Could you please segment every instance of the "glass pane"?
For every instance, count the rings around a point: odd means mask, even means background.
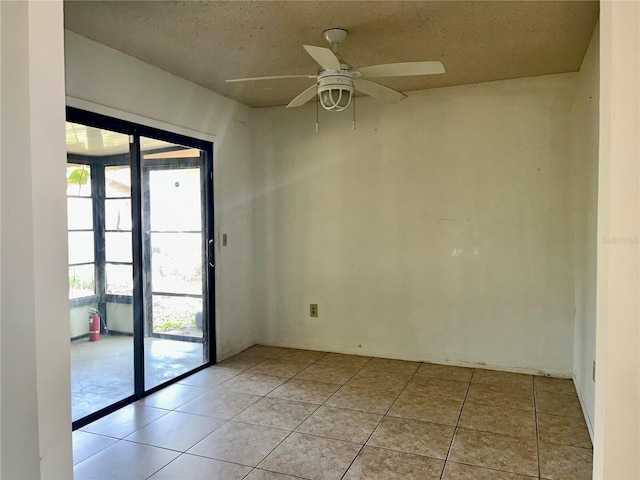
[[[153,333],[165,337],[153,336],[145,337],[145,384],[147,388],[151,388],[202,365],[203,361],[203,344],[197,341],[179,341],[174,338],[185,338],[190,337],[194,340],[202,338],[202,300],[198,298],[171,297],[154,295],[152,303],[153,313]]]
[[[93,229],[93,217],[92,198],[81,198],[67,197],[68,228],[70,230],[89,230]]]
[[[143,158],[147,157],[149,153],[153,153],[162,152],[169,150],[173,150],[187,148],[182,146],[161,140],[151,138],[147,137],[141,137],[140,142],[141,152],[144,152]]]
[[[151,205],[150,214],[151,231],[200,231],[202,222],[200,168],[185,168],[183,169],[151,170],[149,176],[150,201]]]
[[[128,154],[129,150],[129,136],[126,134],[84,125],[76,123],[66,122],[66,138],[67,152],[73,154],[93,156],[102,156],[120,154]]]
[[[94,264],[85,265],[71,266],[69,268],[69,298],[71,299],[95,295],[95,268]]]
[[[130,199],[121,199],[105,199],[105,226],[106,230],[116,230],[131,231],[132,227],[131,212],[131,204]]]
[[[169,333],[177,335],[186,335],[200,337],[202,334],[202,298],[178,297],[153,295],[153,333]]]
[[[87,165],[68,163],[67,166],[67,195],[76,196],[82,196],[91,197],[91,167]]]
[[[72,231],[68,233],[69,244],[68,246],[69,264],[90,263],[94,262],[94,236],[93,232],[74,232]]]
[[[107,262],[132,262],[132,247],[131,232],[105,232],[105,257]]]
[[[71,232],[69,234],[69,258],[71,263],[88,263],[88,265],[69,266],[70,298],[76,298],[96,294],[95,303],[80,306],[72,300],[69,311],[71,354],[71,406],[72,420],[78,420],[134,394],[133,327],[133,306],[128,297],[125,301],[108,302],[95,283],[94,275],[102,265],[94,265],[94,232]],[[95,176],[107,156],[121,155],[120,159],[127,159],[129,150],[129,135],[74,123],[67,122],[67,152],[85,158],[92,166],[68,164],[67,175],[67,194],[71,197],[87,197],[86,199],[70,198],[68,202],[69,229],[101,229],[105,225],[93,225],[91,198],[91,174]],[[132,269],[130,265],[118,266],[106,265],[106,273],[109,284],[107,291],[132,295]],[[127,174],[124,188],[112,183],[112,190],[125,191],[124,197],[128,196],[130,181]],[[111,251],[122,252],[120,247],[113,247]]]
[[[106,198],[116,198],[131,197],[131,177],[130,168],[127,164],[122,166],[111,166],[105,167],[105,194]]]
[[[150,230],[149,243],[144,245],[145,253],[151,260],[150,283],[152,292],[146,291],[146,310],[152,314],[145,325],[145,375],[146,387],[150,388],[201,365],[208,360],[205,354],[203,328],[207,330],[203,320],[203,256],[205,249],[202,230],[203,197],[202,190],[202,151],[147,138],[141,138],[142,165],[149,183],[143,186],[143,216]],[[195,297],[181,297],[180,294],[189,294]]]
[[[152,291],[159,292],[202,294],[203,288],[202,255],[203,247],[201,233],[151,233],[152,261]]]
[[[105,266],[106,276],[106,293],[116,295],[127,295],[131,296],[133,293],[133,270],[131,265],[116,265],[107,263]]]
[[[152,160],[175,159],[180,159],[199,158],[202,152],[198,149],[185,147],[175,147],[168,149],[164,151],[158,151],[154,153],[143,154],[143,161]]]

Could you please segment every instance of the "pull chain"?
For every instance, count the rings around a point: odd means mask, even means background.
[[[319,130],[319,97],[316,93],[316,118],[315,131],[318,132]]]
[[[353,130],[357,129],[356,128],[356,100],[355,91],[353,94],[353,110],[352,108],[353,114]]]

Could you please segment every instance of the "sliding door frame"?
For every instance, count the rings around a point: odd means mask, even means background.
[[[82,427],[120,408],[159,390],[215,363],[216,357],[215,318],[216,307],[215,288],[215,251],[210,247],[214,238],[213,150],[213,143],[107,116],[71,107],[66,107],[67,121],[129,135],[130,145],[133,275],[133,343],[134,365],[134,394],[73,422],[72,426],[74,430]],[[144,354],[144,325],[145,319],[144,297],[146,274],[144,263],[143,234],[142,188],[143,170],[140,148],[140,137],[147,137],[201,150],[203,163],[202,172],[204,236],[203,251],[203,264],[207,265],[204,281],[206,295],[203,295],[203,318],[203,364],[150,389],[145,389]]]

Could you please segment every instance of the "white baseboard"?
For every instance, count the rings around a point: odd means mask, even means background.
[[[585,421],[587,426],[591,441],[593,446],[594,440],[593,426],[591,420],[588,414],[583,400],[583,395],[580,389],[576,380],[575,374],[573,373],[572,378],[577,394]]]
[[[545,371],[533,368],[478,362],[458,361],[447,359],[435,358],[426,356],[418,358],[410,355],[404,355],[393,352],[381,351],[358,348],[337,348],[329,346],[288,343],[274,342],[257,342],[260,344],[288,348],[293,348],[307,350],[316,350],[336,353],[386,358],[410,361],[414,361],[472,368],[476,368],[545,376],[551,376],[559,378],[572,379],[572,373],[568,372],[554,371]]]

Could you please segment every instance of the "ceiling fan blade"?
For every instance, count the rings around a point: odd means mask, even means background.
[[[301,106],[316,96],[317,92],[317,85],[315,84],[305,90],[292,100],[285,108],[289,108]]]
[[[304,48],[307,52],[323,69],[328,70],[340,70],[341,68],[339,59],[337,57],[330,49],[322,47],[303,45]]]
[[[384,100],[390,103],[396,103],[403,100],[407,97],[406,95],[393,89],[375,82],[359,78],[353,80],[355,89],[370,96]]]
[[[298,78],[317,78],[317,75],[284,75],[280,76],[272,76],[256,77],[233,79],[228,79],[224,81],[227,83],[231,83],[252,81],[256,81],[277,79]]]
[[[357,69],[363,77],[379,77],[402,76],[425,75],[440,74],[445,73],[445,69],[442,63],[438,61],[427,61],[423,62],[415,62],[397,63],[369,66]]]

